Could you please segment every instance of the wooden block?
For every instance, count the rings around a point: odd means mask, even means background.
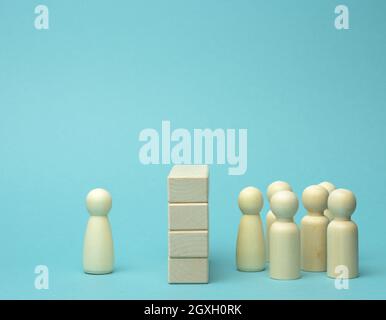
[[[168,207],[169,211],[169,230],[208,230],[208,203],[177,203],[170,203]]]
[[[171,170],[168,177],[168,201],[171,203],[185,203],[208,202],[208,186],[209,170],[207,165],[175,165]]]
[[[174,258],[204,258],[208,257],[208,231],[204,230],[198,231],[169,231],[169,257]]]
[[[168,269],[168,283],[208,283],[209,277],[209,264],[207,258],[169,258]]]

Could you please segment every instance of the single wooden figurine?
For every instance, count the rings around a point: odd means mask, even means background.
[[[86,199],[87,208],[90,214],[84,239],[83,262],[84,272],[92,274],[103,274],[112,273],[114,266],[114,254],[112,234],[110,224],[107,216],[112,206],[112,198],[108,191],[98,188],[89,192]]]
[[[306,271],[319,272],[326,271],[327,265],[327,227],[329,222],[328,218],[324,216],[324,212],[327,207],[327,203],[329,194],[325,188],[319,185],[313,185],[308,187],[303,191],[302,198],[303,205],[307,211],[307,215],[302,218],[301,225],[301,260],[302,270]]]
[[[300,234],[297,225],[294,223],[293,218],[298,209],[298,200],[295,194],[290,191],[281,191],[276,193],[275,193],[271,199],[271,209],[276,217],[276,221],[272,224],[270,232],[270,277],[274,279],[285,280],[300,279]]]
[[[342,275],[341,271],[346,268],[347,278],[354,278],[359,276],[358,255],[358,229],[356,224],[351,220],[351,216],[356,208],[356,200],[355,196],[351,191],[344,189],[335,189],[328,198],[328,207],[334,218],[328,226],[327,233],[327,273],[329,277],[335,278]]]
[[[252,187],[246,187],[240,193],[238,199],[238,204],[243,215],[239,225],[236,249],[236,259],[237,269],[240,271],[260,271],[265,269],[265,247],[262,223],[260,216],[260,212],[263,206],[263,196],[259,189]]]

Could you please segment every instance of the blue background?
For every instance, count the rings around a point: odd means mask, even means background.
[[[341,1],[190,1],[20,1],[0,0],[0,298],[87,298],[161,298],[241,299],[300,298],[341,299],[352,298],[386,298],[386,183],[385,121],[386,117],[386,40],[386,1],[343,1],[350,9],[350,31],[334,29],[335,8]],[[235,270],[235,243],[240,215],[236,200],[239,192],[246,185],[255,185],[264,192],[268,184],[277,179],[289,181],[299,196],[306,186],[326,180],[355,192],[359,204],[353,218],[358,223],[360,234],[360,278],[350,281],[350,290],[335,290],[334,282],[322,273],[304,273],[301,280],[280,282],[269,279],[267,271],[256,273],[240,273]],[[226,165],[211,165],[210,214],[210,285],[167,285],[167,209],[166,178],[171,165],[142,165],[138,159],[140,131],[145,128],[161,129],[161,120],[170,120],[173,128],[248,128],[248,170],[244,176],[228,176]],[[110,214],[115,244],[116,272],[105,276],[86,275],[81,271],[83,237],[88,217],[84,202],[87,192],[94,187],[105,187],[113,195],[113,208]],[[50,29],[39,31],[34,28],[34,7],[42,3],[50,9]],[[50,273],[50,290],[36,290],[34,268],[40,264],[48,265]],[[297,221],[306,213],[302,205],[297,215]],[[268,207],[266,202],[261,216],[266,214]]]

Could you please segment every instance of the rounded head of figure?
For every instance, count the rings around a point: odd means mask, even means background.
[[[279,191],[273,195],[270,202],[270,206],[272,211],[278,219],[292,220],[298,209],[298,200],[296,194],[290,191]]]
[[[354,194],[350,190],[344,189],[335,189],[330,195],[328,199],[328,207],[331,212],[335,218],[340,219],[350,219],[351,215],[352,215],[356,208],[356,198]]]
[[[323,214],[324,210],[327,208],[327,204],[329,195],[328,191],[323,187],[319,185],[311,185],[304,190],[302,196],[302,201],[304,206],[307,210],[308,212],[315,213],[319,213]]]
[[[283,191],[292,191],[292,189],[290,185],[286,182],[282,181],[275,181],[268,186],[267,191],[267,195],[268,201],[270,201],[272,197],[276,192]]]
[[[238,199],[238,203],[239,207],[243,214],[250,215],[258,215],[260,212],[263,206],[264,200],[263,201],[263,196],[260,190],[254,187],[249,186],[243,189],[240,193]]]
[[[334,190],[336,189],[335,184],[334,186],[331,182],[326,181],[322,182],[318,185],[323,187],[330,193]]]
[[[86,203],[87,209],[89,212],[91,216],[107,216],[112,206],[112,200],[111,196],[109,192],[103,189],[99,188],[95,189],[94,189],[89,192],[86,198]]]

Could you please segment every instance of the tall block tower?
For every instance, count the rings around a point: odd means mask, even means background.
[[[209,219],[208,200],[209,178],[209,170],[207,165],[175,165],[171,170],[168,177],[168,283],[208,283],[209,279],[209,264],[208,260],[209,252]]]

